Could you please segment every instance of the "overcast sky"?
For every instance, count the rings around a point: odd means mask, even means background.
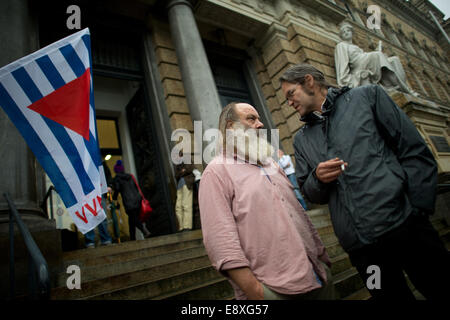
[[[450,1],[448,0],[430,0],[430,2],[434,4],[437,8],[445,14],[445,19],[449,18],[450,14]]]

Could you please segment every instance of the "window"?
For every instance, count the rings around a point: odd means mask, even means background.
[[[419,89],[420,93],[424,95],[428,95],[428,94],[423,85],[416,72],[415,71],[413,66],[409,65],[411,73],[412,74],[415,81],[416,82]]]
[[[442,100],[440,96],[435,87],[432,79],[426,71],[423,71],[424,78],[427,80],[428,88],[427,93],[428,91],[428,96],[431,97],[437,98],[438,100]]]
[[[122,154],[121,146],[120,144],[118,127],[117,123],[117,119],[113,118],[109,118],[97,117],[98,138],[102,157],[104,158],[108,155],[114,156],[118,156]]]
[[[438,77],[436,77],[437,82],[445,96],[445,100],[442,96],[440,100],[445,101],[443,100],[450,101],[450,98],[449,93],[445,85],[442,80]]]
[[[387,20],[383,20],[382,28],[384,28],[384,34],[387,35],[386,38],[391,41],[398,46],[402,46],[393,29],[389,22]]]
[[[401,29],[399,29],[399,38],[402,43],[404,48],[410,52],[414,54],[417,54],[408,38],[405,35]]]

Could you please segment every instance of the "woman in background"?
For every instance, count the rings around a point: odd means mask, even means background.
[[[122,196],[122,201],[125,208],[125,211],[128,216],[130,240],[136,240],[136,227],[140,230],[146,238],[150,236],[150,232],[144,226],[139,219],[140,208],[142,199],[132,175],[124,172],[124,167],[121,160],[118,160],[115,165],[114,168],[116,175],[113,180],[113,190],[114,188],[113,200],[116,201],[116,205],[118,208],[117,199],[120,192]]]

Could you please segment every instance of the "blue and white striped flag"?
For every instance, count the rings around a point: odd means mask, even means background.
[[[101,206],[101,196],[107,189],[98,143],[91,71],[92,65],[89,29],[86,28],[14,62],[0,69],[0,105],[20,132],[51,180],[78,228],[84,234],[94,228],[107,217]]]

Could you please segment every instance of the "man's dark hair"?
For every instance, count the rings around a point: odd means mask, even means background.
[[[236,104],[241,103],[239,102],[232,102],[223,108],[223,109],[219,117],[219,129],[223,135],[224,133],[225,135],[226,126],[229,121],[235,122],[239,120],[239,118],[236,112]]]
[[[239,121],[239,117],[236,111],[236,104],[240,103],[242,102],[232,102],[223,108],[223,109],[219,117],[219,131],[221,132],[222,136],[222,140],[218,142],[221,149],[225,144],[226,142],[226,129],[228,122],[235,122]]]
[[[309,64],[298,64],[291,67],[285,71],[279,79],[280,82],[298,83],[302,85],[304,84],[306,75],[309,74],[313,77],[316,83],[321,87],[327,88],[332,86],[326,81],[323,73],[319,70],[313,66]]]

